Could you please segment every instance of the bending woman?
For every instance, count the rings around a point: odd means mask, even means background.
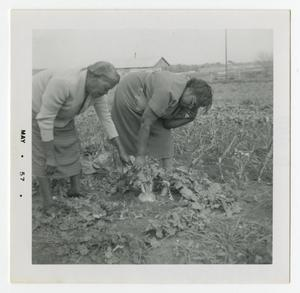
[[[171,129],[182,126],[194,120],[200,107],[204,108],[206,113],[212,104],[212,91],[210,86],[203,80],[194,78],[188,79],[184,76],[169,72],[160,71],[156,72],[144,72],[130,73],[121,80],[116,89],[112,111],[112,118],[119,134],[120,141],[127,154],[136,156],[136,165],[141,166],[144,164],[146,154],[160,159],[164,168],[168,169],[172,167],[173,147]]]
[[[128,158],[119,141],[118,134],[116,130],[109,111],[106,99],[105,94],[118,83],[120,78],[114,67],[110,63],[104,62],[98,62],[86,68],[78,70],[69,70],[61,72],[55,72],[51,70],[44,70],[33,76],[32,87],[32,174],[37,176],[40,187],[40,191],[43,197],[44,208],[50,207],[53,203],[50,186],[49,177],[53,178],[70,177],[71,184],[71,188],[67,195],[72,196],[80,196],[80,174],[81,170],[80,159],[80,143],[75,127],[74,120],[75,116],[85,111],[89,106],[93,105],[98,116],[103,125],[110,140],[118,149],[120,157],[123,162],[127,162]]]

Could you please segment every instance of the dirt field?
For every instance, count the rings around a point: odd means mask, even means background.
[[[36,184],[33,184],[32,255],[32,262],[36,264],[88,264],[92,263],[127,264],[265,264],[272,263],[272,172],[273,86],[272,82],[235,82],[226,84],[220,83],[212,84],[214,91],[214,106],[207,115],[199,115],[195,122],[174,131],[176,168],[173,174],[165,174],[154,164],[146,166],[148,178],[122,176],[119,164],[115,156],[111,156],[106,165],[96,174],[82,176],[82,184],[85,196],[81,198],[68,198],[64,196],[68,187],[68,181],[62,180],[53,182],[54,194],[65,205],[54,215],[46,216],[42,214],[41,201]],[[76,122],[82,143],[82,157],[84,168],[100,153],[106,151],[112,152],[112,148],[106,141],[93,109],[78,117]],[[142,202],[139,198],[139,185],[153,184],[154,202]],[[166,193],[163,182],[168,182],[169,186]]]

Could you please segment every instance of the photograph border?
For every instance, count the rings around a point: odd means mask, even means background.
[[[290,70],[289,66],[290,38],[290,32],[289,11],[261,11],[249,10],[245,11],[173,10],[146,10],[146,14],[168,13],[172,14],[171,19],[181,13],[202,14],[201,21],[193,22],[193,17],[189,17],[190,21],[189,26],[202,25],[206,21],[211,30],[217,16],[218,20],[217,28],[223,28],[224,24],[229,25],[231,29],[236,26],[244,28],[271,28],[274,32],[274,170],[274,216],[273,220],[274,244],[274,261],[272,265],[208,265],[137,265],[32,265],[27,261],[31,259],[31,224],[31,137],[30,133],[31,115],[31,29],[68,28],[69,23],[76,23],[76,28],[88,29],[90,24],[94,24],[99,13],[133,13],[126,11],[98,11],[94,10],[72,11],[45,11],[40,10],[30,11],[13,10],[11,20],[11,71],[11,93],[12,97],[11,106],[11,138],[11,266],[11,278],[13,282],[62,282],[149,283],[211,283],[214,278],[214,283],[280,283],[289,281],[289,221],[290,195],[287,199],[280,194],[290,194],[290,153],[290,103],[282,103],[285,96],[290,97]],[[22,129],[26,129],[26,144],[20,142],[20,133]],[[27,174],[25,184],[15,175],[23,171]],[[145,22],[145,15],[139,11],[136,19],[141,19]],[[25,106],[18,108],[18,103],[21,96]],[[20,160],[21,153],[25,154],[25,160]],[[253,13],[260,15],[253,21]],[[243,21],[248,23],[243,27],[239,24]],[[170,19],[165,20],[170,26]],[[82,18],[82,14],[88,15]]]

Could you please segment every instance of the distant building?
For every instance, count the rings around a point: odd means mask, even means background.
[[[143,70],[150,71],[157,71],[165,69],[170,66],[169,62],[163,57],[157,58],[158,57],[146,58],[137,58],[135,55],[135,58],[129,59],[125,59],[115,62],[113,62],[114,66],[122,73],[126,73],[129,71],[131,72]]]
[[[128,73],[129,71],[131,72],[143,70],[150,71],[157,71],[165,69],[170,66],[169,62],[163,57],[157,57],[141,58],[137,58],[135,53],[134,58],[128,59],[122,59],[118,61],[113,61],[111,62],[117,69],[121,74],[122,75]],[[32,72],[33,75],[45,69],[33,69]]]

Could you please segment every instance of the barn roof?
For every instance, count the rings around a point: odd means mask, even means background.
[[[138,58],[133,58],[127,59],[117,60],[114,62],[112,62],[116,68],[126,69],[127,68],[148,68],[155,67],[156,64],[161,61],[165,63],[166,65],[170,65],[168,61],[163,57],[150,57],[142,58],[136,57]]]

